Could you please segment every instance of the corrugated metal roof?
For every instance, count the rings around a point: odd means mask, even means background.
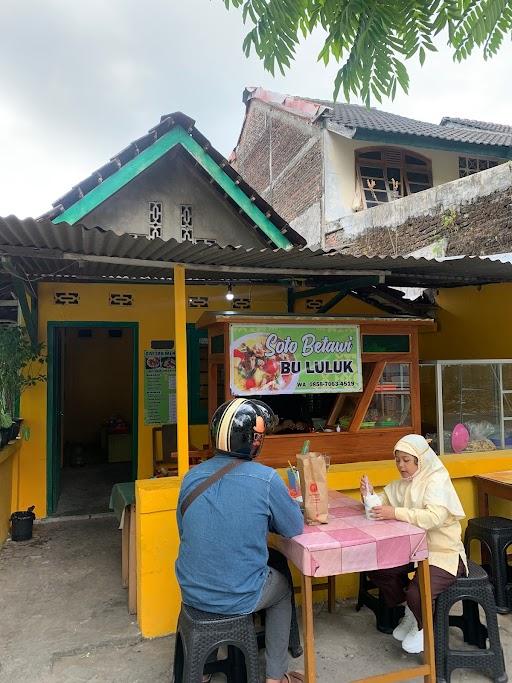
[[[251,249],[179,242],[117,234],[97,228],[93,229],[65,224],[55,225],[48,221],[23,220],[10,216],[0,220],[0,255],[10,258],[17,269],[29,279],[55,280],[78,279],[101,281],[106,278],[130,278],[141,280],[168,281],[172,279],[172,265],[178,263],[186,266],[188,278],[205,279],[272,281],[288,281],[302,279],[313,282],[328,278],[339,280],[356,275],[381,274],[389,286],[440,287],[512,281],[512,264],[479,257],[463,257],[447,260],[432,260],[410,257],[353,256],[333,251],[328,252],[295,247],[291,250]],[[4,275],[12,269],[9,260],[4,261]]]

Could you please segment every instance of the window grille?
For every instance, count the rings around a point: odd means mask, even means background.
[[[195,296],[189,298],[189,307],[194,308],[208,308],[209,302],[209,300],[207,296]]]
[[[109,298],[109,304],[119,306],[132,306],[134,302],[133,299],[133,294],[129,293],[110,293]]]
[[[232,308],[235,310],[246,310],[250,309],[251,305],[251,301],[250,297],[246,296],[247,297],[234,297],[232,304]]]
[[[486,169],[497,166],[501,162],[495,159],[473,157],[459,156],[459,178],[465,177]]]
[[[192,205],[181,205],[180,209],[181,231],[181,239],[185,241],[193,241],[193,228],[192,209]]]
[[[149,239],[162,238],[163,216],[163,211],[162,202],[158,201],[149,201]]]
[[[322,299],[314,298],[307,298],[306,301],[306,309],[310,311],[317,311],[322,307],[323,303]]]
[[[54,292],[54,304],[59,305],[75,305],[79,304],[80,298],[79,294],[76,292]]]

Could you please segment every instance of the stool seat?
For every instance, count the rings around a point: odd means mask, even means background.
[[[509,533],[512,532],[512,519],[510,519],[498,516],[488,516],[484,517],[473,518],[468,520],[468,524],[475,529],[500,533],[501,532]]]
[[[471,543],[475,540],[481,543],[482,549],[482,563],[488,570],[489,577],[495,592],[497,611],[502,614],[510,611],[512,607],[512,571],[508,566],[506,551],[508,546],[512,544],[512,519],[496,516],[489,516],[470,519],[465,534],[464,543],[467,555],[470,558]]]
[[[493,591],[487,575],[483,568],[472,561],[468,561],[469,572],[467,577],[458,577],[454,584],[437,597],[434,622],[435,640],[436,673],[438,683],[450,683],[451,673],[458,668],[478,670],[490,676],[497,683],[505,683],[508,679],[505,668],[498,627],[495,601]],[[450,647],[449,626],[456,626],[462,630],[464,641],[479,648],[478,650],[455,650]],[[463,604],[463,616],[449,614],[452,606],[460,600]],[[484,610],[487,627],[480,622],[479,606]],[[485,647],[489,639],[489,649]]]
[[[356,610],[359,612],[362,606],[366,606],[374,613],[376,620],[376,629],[383,633],[391,634],[404,615],[405,610],[403,606],[391,607],[387,606],[379,590],[371,581],[366,572],[361,572],[359,576],[359,589]],[[376,595],[371,592],[377,590]],[[411,570],[413,569],[411,564]]]
[[[225,615],[211,613],[182,604],[177,627],[174,660],[173,679],[174,683],[202,683],[203,673],[224,673],[228,683],[259,683],[258,649],[252,614],[244,615]],[[212,657],[221,646],[227,646],[228,654],[226,660],[217,660]]]

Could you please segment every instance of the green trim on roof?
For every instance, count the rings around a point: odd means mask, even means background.
[[[115,173],[85,195],[52,221],[54,224],[66,222],[72,225],[81,219],[147,169],[176,145],[181,145],[202,167],[277,247],[289,250],[293,245],[198,143],[180,126],[178,125],[157,140],[153,144],[123,166]]]
[[[495,145],[487,145],[479,143],[468,143],[441,139],[430,137],[379,131],[362,128],[358,127],[352,139],[362,140],[370,142],[379,142],[379,143],[449,151],[485,157],[493,157],[503,159],[512,159],[512,147]]]

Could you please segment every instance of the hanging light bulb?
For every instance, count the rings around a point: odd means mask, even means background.
[[[226,298],[228,301],[232,301],[234,299],[234,295],[232,290],[232,286],[229,282],[228,289],[226,294]]]

